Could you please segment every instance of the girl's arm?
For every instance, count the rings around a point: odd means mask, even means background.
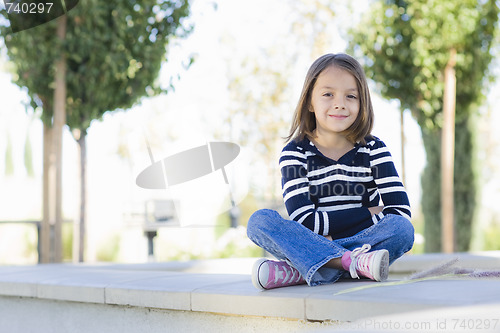
[[[371,166],[373,176],[383,203],[383,210],[374,216],[378,221],[384,216],[388,214],[394,214],[402,216],[409,220],[411,219],[411,214],[409,200],[405,189],[394,165],[391,154],[385,144],[380,140],[375,140],[375,144],[371,147],[370,156],[370,168]]]

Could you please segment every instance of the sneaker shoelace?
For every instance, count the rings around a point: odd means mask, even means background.
[[[275,274],[275,278],[274,283],[278,283],[279,278],[280,279],[284,279],[280,282],[282,283],[293,282],[299,282],[301,277],[299,273],[293,267],[289,266],[285,263],[278,263],[277,266]]]
[[[354,249],[350,254],[351,262],[349,269],[350,274],[352,278],[356,278],[359,279],[358,270],[362,272],[369,272],[369,262],[372,256],[362,256],[362,254],[367,253],[372,247],[368,244],[364,244],[362,247]]]

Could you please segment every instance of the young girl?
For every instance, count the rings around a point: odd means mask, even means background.
[[[353,279],[363,277],[378,281],[386,281],[390,264],[412,248],[414,237],[414,230],[410,220],[411,213],[407,195],[393,163],[391,155],[383,142],[371,134],[374,115],[364,70],[356,60],[345,54],[327,54],[317,59],[308,71],[286,145],[280,156],[283,196],[290,220],[282,218],[277,212],[270,210],[258,210],[249,219],[247,232],[249,239],[280,260],[259,259],[253,267],[252,280],[257,289],[268,289],[305,283],[311,286],[335,282],[348,272]]]

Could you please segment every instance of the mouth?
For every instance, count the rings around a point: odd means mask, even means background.
[[[336,119],[344,119],[348,117],[348,115],[339,115],[333,114],[335,115],[328,115],[328,117]]]

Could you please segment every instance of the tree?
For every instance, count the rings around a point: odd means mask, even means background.
[[[57,74],[61,75],[59,83],[65,85],[64,107],[68,110],[64,116],[64,122],[68,125],[80,147],[81,191],[80,220],[77,232],[80,236],[79,262],[83,260],[83,240],[85,221],[85,204],[86,154],[85,139],[87,131],[93,120],[100,119],[105,112],[117,109],[127,109],[144,96],[150,96],[166,91],[158,82],[157,77],[163,61],[165,61],[168,44],[171,38],[186,36],[191,29],[182,22],[189,14],[189,4],[187,0],[156,0],[108,2],[89,0],[80,2],[75,8],[57,20],[15,34],[9,33],[6,27],[2,29],[10,60],[14,63],[16,75],[14,81],[17,85],[27,87],[32,106],[43,110],[42,119],[44,126],[44,141],[50,142],[50,130],[53,126],[55,117],[54,108],[57,101],[54,96]],[[61,20],[67,20],[63,32],[61,28]],[[58,65],[66,67],[64,71],[56,69]],[[44,149],[45,160],[50,150]],[[44,188],[50,185],[44,182]]]
[[[470,120],[483,99],[483,89],[492,55],[490,51],[498,18],[499,9],[495,0],[435,1],[415,0],[411,1],[387,0],[373,3],[368,13],[358,27],[352,31],[351,52],[364,60],[367,76],[378,82],[377,89],[387,98],[399,100],[403,109],[409,109],[421,128],[427,159],[427,163],[422,178],[422,208],[425,220],[425,248],[429,253],[441,250],[441,231],[440,227],[441,207],[440,201],[441,133],[443,125],[444,72],[450,58],[450,52],[456,51],[456,100],[454,181],[455,217],[457,238],[456,249],[460,251],[468,250],[471,237],[471,228],[474,212],[477,187],[474,171],[473,125]]]
[[[274,38],[271,45],[265,45],[262,41],[251,53],[238,58],[232,54],[228,63],[230,104],[226,121],[229,125],[229,136],[243,145],[252,147],[252,151],[257,154],[262,164],[261,168],[266,170],[266,174],[258,173],[259,178],[266,178],[259,186],[261,193],[256,193],[268,206],[282,205],[280,175],[277,161],[290,127],[290,123],[296,104],[295,88],[303,84],[303,78],[296,79],[297,71],[310,65],[311,60],[325,53],[332,42],[331,25],[335,16],[334,8],[339,6],[338,1],[324,0],[288,0],[279,5],[280,13],[274,18],[277,22],[284,18],[284,31]],[[268,1],[264,10],[271,11],[276,4]],[[225,36],[233,43],[237,43],[239,39],[237,36]],[[290,49],[290,45],[301,45]]]

